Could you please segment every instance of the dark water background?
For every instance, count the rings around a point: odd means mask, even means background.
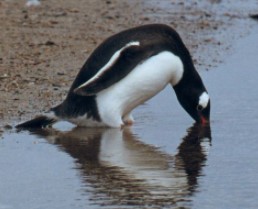
[[[211,127],[201,127],[195,126],[190,118],[181,108],[177,102],[172,89],[168,87],[154,99],[138,108],[134,113],[136,121],[134,127],[122,129],[92,129],[74,128],[64,122],[55,126],[56,130],[48,129],[42,131],[24,132],[16,133],[12,131],[4,134],[0,140],[0,209],[8,209],[75,208],[178,208],[227,209],[258,208],[258,151],[258,89],[257,85],[258,75],[258,44],[257,39],[258,29],[254,29],[249,36],[240,40],[234,48],[232,56],[228,54],[224,64],[213,70],[201,73],[212,100]]]

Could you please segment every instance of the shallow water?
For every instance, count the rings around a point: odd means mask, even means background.
[[[138,108],[134,113],[136,121],[134,127],[122,129],[92,129],[74,128],[64,122],[56,125],[55,129],[35,130],[31,132],[14,132],[4,133],[0,142],[0,209],[55,208],[177,208],[236,208],[258,208],[258,180],[257,176],[258,166],[258,114],[256,110],[258,106],[257,84],[258,76],[258,46],[256,29],[252,34],[239,42],[234,51],[218,68],[208,72],[202,72],[202,76],[212,98],[211,127],[200,127],[192,125],[192,121],[176,101],[173,91],[169,87],[148,103]]]

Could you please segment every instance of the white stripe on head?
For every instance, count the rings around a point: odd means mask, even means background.
[[[199,103],[198,104],[202,106],[204,108],[206,108],[208,104],[210,98],[207,92],[204,92],[200,95],[199,99]]]
[[[140,42],[138,41],[132,41],[134,42],[130,42],[120,49],[114,53],[108,62],[98,71],[96,75],[95,75],[90,79],[78,87],[79,88],[81,88],[87,85],[96,79],[100,77],[101,77],[102,74],[106,71],[119,59],[121,52],[125,50],[125,49],[130,47],[131,46],[139,46],[140,44]]]

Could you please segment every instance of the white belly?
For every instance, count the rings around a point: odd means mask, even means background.
[[[169,82],[173,85],[177,84],[182,77],[183,73],[183,65],[179,57],[176,56],[170,52],[164,51],[152,57],[141,64],[137,65],[133,71],[132,71],[124,78],[117,83],[106,89],[97,94],[96,98],[99,112],[101,118],[104,123],[110,126],[117,127],[121,126],[123,124],[122,117],[128,114],[136,107],[152,97],[162,90]]]

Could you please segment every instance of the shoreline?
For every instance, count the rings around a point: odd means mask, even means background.
[[[164,23],[173,27],[178,31],[191,53],[197,69],[202,70],[208,70],[214,68],[225,60],[226,53],[231,53],[234,43],[242,37],[247,35],[256,22],[248,16],[254,12],[252,4],[246,6],[243,1],[233,7],[228,3],[211,3],[217,1],[212,1],[204,3],[188,2],[187,4],[178,0],[172,3],[160,3],[156,0],[146,2],[133,0],[129,1],[124,0],[88,1],[86,6],[81,0],[70,1],[66,0],[48,1],[42,0],[40,7],[26,7],[24,2],[6,1],[0,2],[0,23],[2,30],[0,48],[0,128],[9,127],[21,121],[26,120],[46,110],[62,101],[76,75],[87,58],[97,45],[110,35],[125,29],[139,25],[154,23]]]

